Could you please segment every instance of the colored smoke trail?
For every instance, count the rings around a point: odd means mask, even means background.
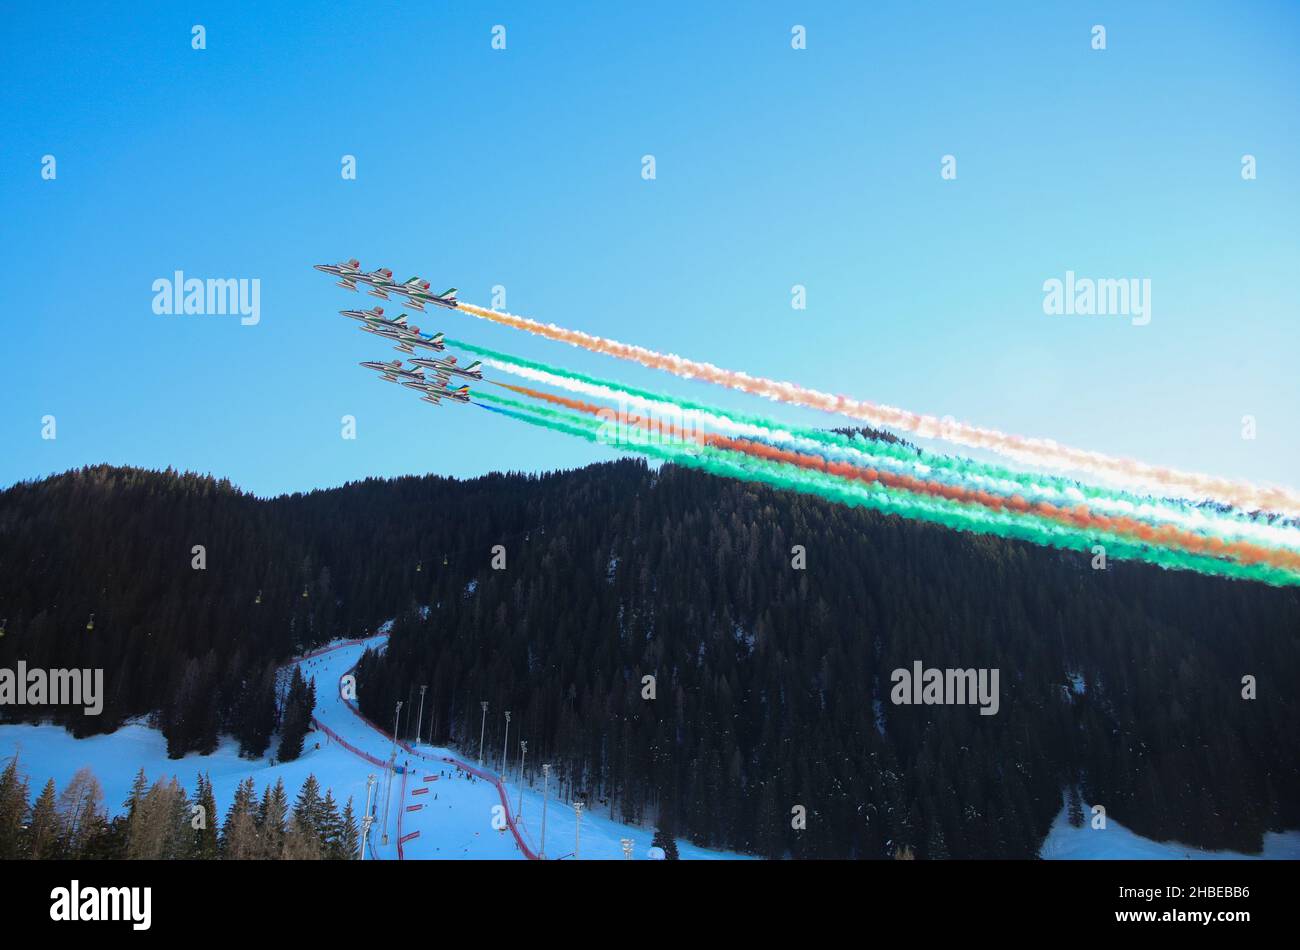
[[[1094,544],[1104,543],[1109,557],[1144,561],[1165,567],[1236,579],[1253,580],[1280,586],[1300,584],[1300,576],[1262,565],[1246,565],[1179,551],[1149,547],[1122,537],[1083,532],[1032,514],[1011,516],[940,499],[920,497],[875,485],[849,482],[820,473],[806,471],[725,450],[701,446],[670,446],[649,444],[623,446],[628,450],[726,478],[760,482],[778,488],[811,494],[836,503],[866,508],[963,531],[985,534],[1079,552],[1089,552]],[[495,404],[485,408],[540,427],[600,443],[602,422],[519,402],[482,391],[476,395]]]
[[[1086,471],[1110,482],[1138,486],[1157,492],[1211,498],[1245,508],[1259,508],[1300,515],[1300,495],[1286,489],[1266,488],[1199,473],[1185,472],[1061,445],[1050,439],[1029,438],[819,391],[788,382],[776,381],[653,350],[462,302],[458,309],[482,319],[592,351],[663,370],[686,379],[697,378],[778,401],[845,415],[874,425],[996,452],[1021,462],[1055,469]]]
[[[1231,557],[1244,564],[1267,564],[1281,569],[1300,572],[1300,553],[1263,547],[1249,542],[1231,541],[1187,532],[1172,526],[1155,527],[1126,516],[1098,515],[1083,506],[1066,507],[1044,502],[1031,502],[1017,495],[1008,497],[979,489],[947,485],[911,476],[845,463],[745,439],[734,438],[714,433],[698,433],[662,421],[629,420],[661,437],[690,440],[710,447],[728,449],[771,461],[820,472],[840,478],[880,484],[916,495],[926,495],[956,502],[979,505],[989,510],[1020,514],[1031,513],[1078,528],[1094,536],[1105,533],[1131,538],[1146,543],[1213,557]],[[607,419],[616,418],[609,409],[526,387],[497,384],[528,397]]]
[[[977,487],[1006,496],[1024,494],[1028,500],[1073,508],[1085,502],[1093,513],[1136,518],[1153,526],[1168,525],[1230,541],[1250,541],[1300,550],[1300,531],[1180,503],[1130,496],[1122,492],[1078,485],[1064,478],[1026,474],[958,457],[938,456],[877,440],[863,440],[837,433],[791,427],[760,417],[750,416],[629,387],[450,339],[447,344],[473,352],[493,367],[533,381],[596,398],[621,401],[745,437],[782,444],[835,461],[871,466],[964,488]]]

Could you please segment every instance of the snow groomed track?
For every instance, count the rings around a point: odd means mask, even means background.
[[[343,678],[352,673],[364,650],[384,647],[388,634],[380,634],[368,638],[336,642],[291,661],[288,666],[299,666],[304,676],[316,682],[317,704],[312,724],[326,738],[379,770],[381,774],[376,800],[372,805],[375,821],[371,835],[383,820],[383,772],[387,767],[393,747],[393,737],[362,715],[354,701],[344,695]],[[399,754],[392,788],[396,795],[388,810],[397,860],[405,860],[406,844],[420,837],[420,830],[405,832],[403,817],[407,812],[407,777],[420,762],[450,768],[493,785],[517,852],[527,859],[538,860],[538,855],[522,835],[503,782],[497,774],[462,761],[443,748],[424,751],[400,740],[395,746],[405,754]],[[424,782],[435,782],[439,776],[424,774]],[[378,857],[372,841],[370,855]],[[491,826],[485,815],[484,828]]]

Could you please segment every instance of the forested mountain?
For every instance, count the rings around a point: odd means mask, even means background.
[[[1214,848],[1259,849],[1263,830],[1300,827],[1300,592],[1115,562],[1097,572],[1083,556],[966,534],[682,469],[625,461],[543,476],[495,475],[469,481],[411,477],[264,500],[204,477],[96,466],[0,492],[0,666],[104,667],[107,698],[103,716],[7,706],[4,715],[53,715],[81,734],[112,729],[127,717],[159,711],[164,727],[210,709],[211,720],[181,742],[197,749],[214,728],[232,731],[253,751],[265,726],[266,676],[289,654],[398,616],[386,654],[368,656],[359,669],[361,709],[386,725],[398,699],[410,710],[427,683],[422,733],[475,754],[486,700],[488,762],[500,761],[504,710],[511,710],[511,767],[525,738],[529,767],[553,762],[552,786],[623,818],[653,820],[698,843],[776,856],[1031,857],[1070,787],[1140,834]],[[1000,709],[986,717],[974,706],[903,706],[890,702],[891,670],[924,666],[999,669]],[[1258,677],[1258,699],[1242,699],[1244,675]],[[204,545],[205,570],[194,569],[194,545]],[[806,810],[806,829],[791,828],[796,807]]]

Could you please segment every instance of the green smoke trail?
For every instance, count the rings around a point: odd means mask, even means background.
[[[1134,495],[1128,492],[1089,485],[1058,476],[1028,473],[958,456],[938,455],[881,440],[789,425],[773,419],[738,412],[633,387],[492,350],[449,338],[446,343],[486,358],[675,407],[708,414],[769,431],[785,431],[798,438],[855,454],[860,458],[838,458],[855,464],[872,463],[885,466],[910,468],[919,462],[937,473],[920,477],[937,477],[951,484],[969,486],[985,479],[1018,485],[1024,496],[1062,506],[1092,502],[1131,505],[1136,509],[1125,514],[1152,524],[1170,523],[1168,518],[1156,519],[1142,509],[1151,509],[1184,514],[1195,511],[1203,521],[1180,525],[1184,529],[1204,536],[1290,547],[1300,546],[1300,536],[1290,545],[1273,538],[1264,541],[1234,528],[1256,524],[1249,516],[1224,512]],[[989,488],[1007,495],[1005,488]]]
[[[843,505],[866,507],[955,529],[1027,541],[1041,545],[1086,552],[1098,543],[1105,545],[1108,557],[1147,561],[1161,566],[1232,578],[1256,580],[1279,586],[1300,584],[1300,576],[1267,565],[1250,565],[1144,544],[1103,532],[1084,532],[1033,514],[1006,515],[989,511],[979,506],[921,495],[876,484],[864,484],[778,462],[755,458],[734,450],[698,445],[666,445],[650,442],[619,447],[723,477],[762,482],[779,488],[804,492]],[[603,421],[481,392],[476,397],[497,404],[488,408],[535,425],[600,444]]]

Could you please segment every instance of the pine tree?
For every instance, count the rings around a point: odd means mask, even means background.
[[[277,755],[278,761],[285,762],[296,760],[301,754],[305,737],[310,727],[310,722],[314,701],[314,691],[309,688],[298,666],[294,666],[281,720],[281,741]]]
[[[250,675],[241,692],[236,717],[236,735],[240,742],[240,756],[248,758],[261,758],[268,748],[275,728],[276,713],[275,666],[273,662],[267,664],[259,675]]]
[[[260,857],[264,859],[277,859],[282,856],[285,838],[288,830],[288,803],[282,779],[277,779],[275,786],[266,788],[257,813],[257,829],[260,845]]]
[[[945,860],[950,857],[941,823],[936,818],[930,817],[926,848],[926,857],[931,860]]]
[[[25,837],[24,856],[34,860],[47,860],[63,857],[62,826],[57,804],[55,783],[52,778],[48,780],[33,806]]]
[[[192,809],[190,822],[193,838],[191,847],[194,857],[204,860],[216,859],[220,852],[218,832],[217,807],[210,778],[204,773],[198,773],[194,804],[198,809]]]
[[[664,852],[666,860],[679,860],[679,855],[676,843],[672,834],[662,826],[657,828],[652,841],[652,846],[661,848]]]
[[[192,827],[190,805],[186,791],[173,775],[167,787],[167,811],[166,820],[167,834],[164,853],[169,860],[186,860],[194,858],[194,831]]]
[[[1082,805],[1079,789],[1077,784],[1072,784],[1069,789],[1068,818],[1069,822],[1072,827],[1078,828],[1083,826],[1084,820]]]
[[[257,806],[254,782],[251,776],[240,783],[222,829],[221,850],[223,859],[242,860],[254,859],[260,856],[260,843],[257,822]]]
[[[160,779],[154,783],[138,802],[128,823],[126,847],[126,857],[137,860],[160,860],[170,857],[175,846],[177,815],[176,802],[178,787],[174,778],[168,783]]]
[[[304,830],[309,833],[320,847],[324,848],[325,836],[323,803],[319,793],[319,784],[313,774],[309,774],[301,787],[293,808],[293,817],[302,824]]]
[[[129,797],[123,802],[123,810],[128,819],[134,815],[136,808],[148,790],[148,781],[142,766],[137,772],[133,780]]]
[[[325,797],[321,805],[321,816],[319,824],[319,835],[325,858],[332,860],[338,858],[339,844],[342,832],[342,819],[331,791],[327,790]]]
[[[89,767],[81,767],[58,798],[58,806],[64,838],[64,846],[69,857],[80,858],[97,825],[97,819],[102,816],[102,805],[103,795],[101,786]]]
[[[354,813],[352,797],[349,797],[341,817],[340,832],[338,836],[334,857],[343,860],[349,860],[359,857],[360,836]]]
[[[0,860],[13,860],[21,856],[24,821],[27,815],[29,794],[28,781],[19,771],[17,753],[8,762],[0,776]]]
[[[309,823],[294,815],[289,822],[288,829],[284,837],[280,857],[287,860],[321,860],[324,852],[314,830]]]

